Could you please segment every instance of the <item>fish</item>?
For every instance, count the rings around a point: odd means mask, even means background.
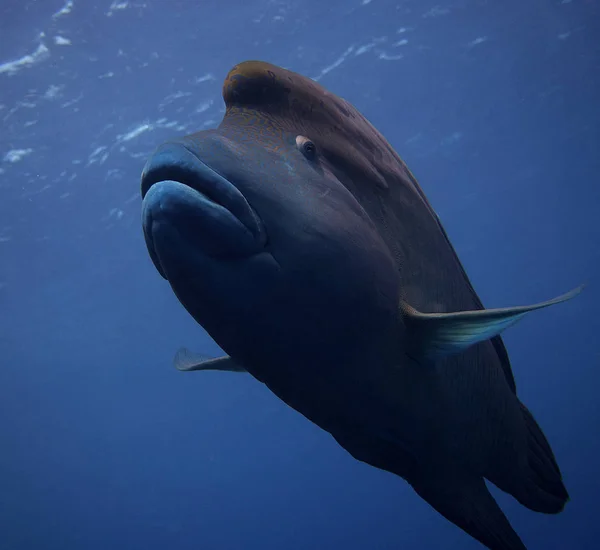
[[[232,67],[221,88],[226,111],[219,126],[161,143],[148,159],[141,174],[142,226],[149,257],[185,309],[225,353],[219,357],[203,356],[184,348],[175,355],[175,367],[182,371],[211,370],[247,373],[267,386],[281,400],[328,433],[355,459],[403,478],[433,509],[491,550],[522,550],[526,548],[487,488],[486,479],[533,511],[549,514],[561,513],[569,497],[551,446],[529,409],[519,400],[508,354],[500,334],[530,312],[572,299],[582,286],[551,300],[527,306],[484,309],[438,217],[411,171],[381,133],[350,103],[309,78],[263,61],[249,60]]]

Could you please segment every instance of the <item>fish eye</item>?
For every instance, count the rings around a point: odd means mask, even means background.
[[[314,159],[316,155],[316,145],[310,140],[304,136],[300,135],[296,137],[296,144],[299,150],[304,156],[310,160]]]

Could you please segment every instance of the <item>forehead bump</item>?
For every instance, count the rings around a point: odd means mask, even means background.
[[[222,91],[223,98],[227,107],[236,106],[258,106],[262,104],[275,105],[287,105],[289,95],[291,91],[291,76],[285,71],[278,67],[259,61],[246,61],[235,66],[230,70],[225,79]]]

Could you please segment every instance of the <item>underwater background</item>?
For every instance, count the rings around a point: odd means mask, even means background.
[[[224,112],[220,85],[234,63],[259,58],[309,76],[353,104],[380,130],[411,168],[438,214],[478,294],[489,308],[544,301],[585,282],[588,288],[575,300],[531,315],[504,334],[521,400],[530,408],[551,443],[572,499],[560,516],[547,516],[529,511],[507,495],[491,488],[516,530],[531,550],[598,549],[600,537],[600,330],[600,3],[596,0],[302,0],[27,1],[3,0],[0,6],[0,550],[307,549],[478,549],[483,547],[431,508],[401,479],[356,461],[327,434],[281,402],[251,376],[212,372],[183,374],[172,368],[172,356],[181,345],[212,355],[220,350],[184,310],[150,261],[141,231],[139,177],[148,155],[166,139],[217,125]]]

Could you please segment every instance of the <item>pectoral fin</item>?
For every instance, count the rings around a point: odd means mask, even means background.
[[[183,371],[211,370],[235,372],[246,372],[245,369],[236,364],[229,356],[214,358],[208,356],[195,353],[185,348],[180,348],[177,352],[174,358],[174,365],[178,370]]]
[[[444,357],[462,352],[473,345],[496,336],[509,327],[515,324],[529,312],[567,301],[580,293],[584,284],[567,293],[550,300],[533,305],[496,309],[489,309],[451,313],[422,313],[403,302],[401,306],[409,333],[410,345],[410,355],[420,361],[431,362]]]

